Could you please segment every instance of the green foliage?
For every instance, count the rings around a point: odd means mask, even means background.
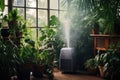
[[[59,58],[60,50],[63,44],[59,37],[59,30],[60,32],[59,27],[60,23],[57,17],[53,15],[54,16],[51,16],[50,24],[48,28],[48,26],[45,26],[45,28],[41,28],[39,31],[40,35],[41,34],[38,41],[39,45],[40,54],[39,56],[42,62],[42,63],[47,65],[46,70],[47,74],[51,75],[53,74],[53,70],[54,66],[58,66]],[[58,64],[54,64],[54,61],[58,62],[56,63]],[[55,29],[50,27],[54,27],[52,26],[56,27]]]
[[[110,34],[114,33],[113,28],[114,30],[114,24],[116,21],[116,19],[119,19],[120,15],[119,16],[119,11],[120,1],[118,0],[106,0],[108,1],[104,0],[72,0],[71,3],[71,5],[75,5],[77,6],[73,6],[77,9],[77,11],[79,10],[81,14],[81,11],[84,11],[85,13],[85,17],[89,17],[87,19],[87,25],[88,23],[92,25],[93,23],[97,21],[97,23],[100,19],[104,19],[104,25],[103,23],[104,27],[104,33],[108,33]]]
[[[95,56],[95,60],[98,66],[104,66],[106,62],[106,54],[98,54]]]
[[[95,59],[93,58],[89,58],[91,59],[86,60],[85,64],[85,68],[92,70],[98,69],[96,68],[98,67]]]
[[[0,11],[2,11],[3,13],[5,6],[5,1],[4,0],[0,0]]]
[[[40,38],[39,36],[39,42],[38,40],[40,48],[40,49],[42,53],[41,55],[45,54],[43,55],[49,55],[50,56],[49,54],[55,55],[57,51],[57,50],[59,47],[58,48],[59,44],[59,43],[56,37],[56,31],[54,31],[54,29],[46,27],[46,28],[40,30],[41,34]],[[46,60],[49,59],[48,57]],[[51,51],[49,51],[50,48]],[[53,56],[51,56],[51,57],[52,57]],[[50,63],[50,60],[49,61]]]
[[[95,68],[99,66],[102,66],[103,67],[103,71],[105,75],[104,77],[108,80],[119,80],[120,68],[120,54],[119,50],[113,49],[109,50],[108,51],[97,54],[94,58],[91,58],[86,61],[85,66],[88,68],[92,68],[90,67]]]
[[[13,37],[18,37],[17,34],[18,33],[22,32],[23,35],[26,35],[27,33],[27,26],[26,28],[27,24],[26,22],[20,14],[18,14],[18,10],[17,9],[13,9],[13,10],[4,16],[3,15],[2,21],[2,25],[1,23],[2,27],[8,27],[10,31],[10,33],[12,36]]]
[[[119,80],[119,75],[120,77],[119,73],[120,75],[120,54],[119,50],[110,50],[105,53],[106,55],[106,63],[109,63],[107,65],[106,74],[105,75],[108,80]]]
[[[21,48],[20,52],[21,50],[20,54],[21,62],[23,62],[23,64],[28,63],[34,64],[32,63],[37,64],[41,64],[41,59],[39,58],[39,54],[40,54],[39,50],[36,46],[35,43],[36,42],[31,39],[25,39],[25,43],[24,41],[22,46],[21,44]]]
[[[50,26],[55,26],[59,24],[59,19],[54,15],[52,15],[50,19]]]
[[[18,14],[18,10],[16,9],[13,10],[6,15],[5,15],[3,19],[6,21],[15,21],[21,18],[22,17]]]

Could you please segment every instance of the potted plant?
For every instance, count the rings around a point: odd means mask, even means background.
[[[95,57],[95,59],[97,64],[98,70],[99,68],[100,76],[103,77],[104,77],[104,68],[105,62],[104,64],[103,54],[97,54]]]
[[[30,40],[32,39],[27,39],[26,41],[25,39],[25,43],[24,41],[20,47],[20,52],[19,57],[20,55],[19,59],[20,57],[20,62],[21,63],[17,64],[17,75],[19,80],[24,80],[25,79],[29,80],[30,78],[30,72],[32,72],[33,68],[34,59],[37,58],[33,55],[35,54],[34,45],[35,44],[34,41]]]
[[[3,13],[5,5],[4,4],[4,0],[2,0],[0,3],[1,3],[0,6],[0,20],[1,18],[0,22],[1,20],[0,25],[1,31],[1,35],[4,39],[5,36],[5,38],[9,36],[10,34],[9,27],[5,26],[4,25]]]
[[[17,33],[17,37],[19,37],[18,32],[21,32],[22,29],[22,31],[26,29],[26,23],[24,19],[23,19],[21,15],[18,14],[18,10],[16,9],[13,10],[4,16],[2,20],[4,21],[2,22],[7,22],[8,24],[8,28],[9,26],[10,33],[12,37],[16,37],[16,33]]]
[[[105,75],[105,78],[108,80],[119,80],[119,75],[120,77],[119,73],[120,75],[120,56],[119,52],[120,54],[119,49],[110,49],[112,50],[108,50],[105,54],[107,54],[106,58],[107,56],[107,67]],[[117,65],[117,66],[116,67],[116,65]]]
[[[96,75],[97,73],[97,64],[94,58],[89,58],[91,59],[86,60],[85,65],[86,70],[87,69],[90,74],[92,74]]]
[[[102,0],[96,0],[98,1],[94,0],[85,0],[81,1],[81,0],[79,1],[77,0],[71,1],[71,5],[79,5],[74,7],[78,10],[80,10],[80,14],[82,11],[86,13],[84,15],[85,17],[89,15],[94,18],[97,18],[96,22],[97,21],[102,18],[103,19],[105,20],[104,25],[104,29],[105,27],[104,32],[104,34],[115,34],[114,31],[114,23],[116,23],[117,18],[118,18],[120,17],[119,12],[119,5],[120,1],[118,0],[106,0],[108,1]],[[88,23],[90,20],[89,18]],[[80,4],[75,4],[78,3]],[[76,17],[78,16],[77,14]]]
[[[54,38],[56,33],[55,32],[53,29],[47,27],[44,29],[40,30],[40,31],[42,35],[42,36],[39,37],[39,41],[40,45],[39,43],[40,49],[40,53],[41,51],[40,56],[42,60],[45,64],[46,68],[45,66],[45,73],[50,77],[48,78],[53,78],[53,69],[54,67],[53,62],[55,53],[54,52],[56,43],[55,38]]]
[[[93,58],[88,59],[85,64],[85,66],[87,69],[96,70],[98,69],[99,71],[100,77],[105,77],[106,72],[108,63],[108,58],[109,60],[108,55],[108,54],[101,52],[98,51],[98,54]]]
[[[18,64],[18,70],[17,68],[18,74],[17,72],[18,78],[19,80],[28,79],[30,78],[30,72],[32,72],[32,75],[36,77],[42,78],[43,77],[44,67],[45,67],[44,64],[46,63],[42,62],[43,60],[43,56],[41,59],[40,54],[40,52],[38,47],[36,47],[36,45],[35,41],[31,40],[33,39],[27,38],[29,39],[25,39],[25,41],[21,47],[21,51],[20,56],[21,62],[20,60],[21,64]]]

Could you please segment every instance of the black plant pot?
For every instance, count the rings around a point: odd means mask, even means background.
[[[1,30],[1,36],[4,37],[8,37],[10,34],[9,28],[4,28],[2,29]]]
[[[34,64],[33,69],[34,67],[33,72],[33,76],[37,78],[42,78],[43,76],[44,69],[44,65],[40,65]]]
[[[95,22],[92,29],[92,33],[95,34],[99,34],[99,23]]]
[[[116,22],[115,24],[114,22],[114,32],[116,35],[120,35],[120,23]]]
[[[21,67],[17,68],[17,76],[18,80],[30,80],[30,70],[28,69],[24,69],[26,68],[19,66]]]

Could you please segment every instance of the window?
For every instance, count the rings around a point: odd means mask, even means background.
[[[39,35],[38,32],[39,28],[44,28],[45,25],[49,25],[49,20],[51,15],[54,15],[60,18],[61,20],[65,12],[65,8],[62,7],[62,2],[65,0],[14,0],[13,5],[12,4],[13,9],[16,8],[19,10],[19,14],[23,15],[25,19],[31,23],[31,25],[29,27],[34,30],[31,30],[35,32],[33,32],[36,36],[37,37],[33,39],[37,39],[38,35]],[[5,0],[6,8],[7,11],[8,0]],[[9,0],[11,1],[13,0]]]

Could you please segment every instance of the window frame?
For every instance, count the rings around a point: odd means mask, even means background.
[[[4,5],[7,7],[8,7],[8,12],[9,12],[14,8],[19,8],[24,9],[24,14],[23,12],[24,16],[23,16],[26,21],[27,19],[27,14],[26,16],[27,12],[26,10],[29,9],[35,9],[36,11],[36,26],[30,26],[27,28],[35,28],[36,30],[36,39],[38,39],[38,35],[39,31],[38,33],[39,28],[45,28],[43,26],[39,26],[38,21],[38,11],[41,10],[46,10],[47,12],[47,24],[46,25],[51,28],[56,28],[54,27],[50,27],[50,22],[49,24],[50,20],[50,11],[57,11],[58,17],[57,15],[58,19],[60,16],[60,12],[65,10],[60,10],[60,0],[58,0],[58,9],[51,9],[50,6],[50,0],[47,0],[47,8],[39,8],[38,5],[38,0],[36,0],[36,7],[27,7],[26,4],[27,3],[26,0],[22,0],[24,1],[24,5],[22,6],[13,5],[12,0],[8,0],[8,5]]]

